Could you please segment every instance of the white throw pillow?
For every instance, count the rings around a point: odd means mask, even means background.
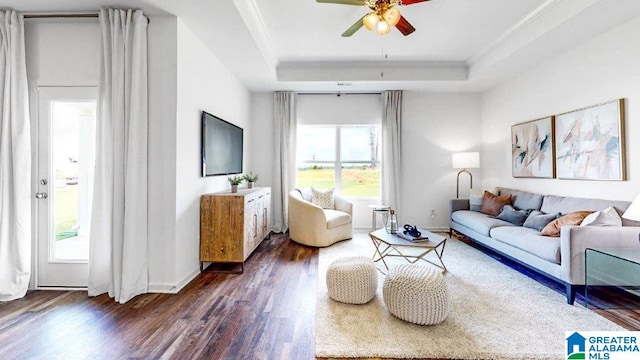
[[[613,207],[609,207],[603,210],[595,212],[589,215],[581,222],[580,226],[622,226],[622,221],[619,215]]]
[[[335,209],[334,198],[334,189],[324,191],[318,190],[312,187],[312,203],[324,209]]]

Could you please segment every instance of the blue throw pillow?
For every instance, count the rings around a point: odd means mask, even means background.
[[[523,225],[525,227],[531,228],[540,231],[548,224],[552,221],[556,219],[560,214],[546,214],[537,210],[530,213]]]
[[[508,222],[518,226],[522,226],[525,221],[528,217],[531,210],[516,210],[513,206],[509,205],[504,205],[500,213],[497,218]]]

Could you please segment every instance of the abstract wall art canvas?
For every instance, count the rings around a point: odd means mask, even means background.
[[[556,138],[556,167],[557,177],[561,179],[616,180],[626,180],[626,174],[624,112],[624,98],[570,112],[556,116],[555,126]]]
[[[512,160],[512,173],[513,177],[545,178],[554,178],[553,131],[553,116],[540,119],[517,124],[511,126]]]

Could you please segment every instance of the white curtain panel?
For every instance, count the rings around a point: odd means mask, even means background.
[[[101,34],[100,72],[96,134],[96,159],[92,213],[88,291],[91,297],[107,292],[117,302],[124,303],[137,295],[148,291],[147,167],[148,148],[147,49],[147,19],[140,10],[102,9],[99,14]]]
[[[24,24],[22,15],[12,11],[0,11],[0,301],[7,301],[23,297],[26,293],[29,283],[31,271],[31,206],[32,202],[31,191],[31,152],[29,108],[25,53]]]
[[[384,91],[382,94],[383,99],[382,136],[382,160],[381,172],[382,202],[394,209],[399,210],[401,207],[401,197],[402,151],[401,131],[402,113],[402,98],[403,92],[398,90],[392,91]]]
[[[295,188],[296,170],[296,141],[297,129],[296,110],[297,94],[290,92],[275,92],[274,96],[275,148],[276,152],[275,157],[275,166],[274,179],[272,193],[274,215],[273,216],[274,221],[273,228],[275,232],[285,232],[288,228],[288,193]]]

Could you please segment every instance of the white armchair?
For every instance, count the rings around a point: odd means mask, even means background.
[[[311,203],[312,196],[311,189],[297,189],[290,192],[288,198],[288,218],[290,239],[301,244],[318,247],[325,247],[333,244],[339,241],[352,238],[352,218],[353,204],[347,199],[337,194],[334,195],[335,209],[324,209]]]

